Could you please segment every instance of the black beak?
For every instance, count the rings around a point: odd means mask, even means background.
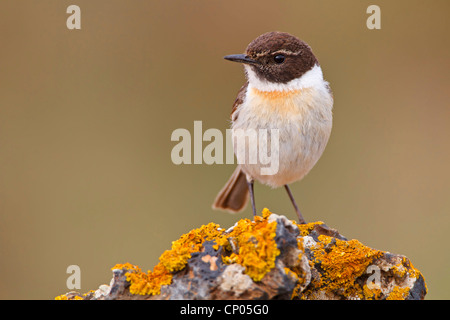
[[[232,55],[228,55],[224,57],[224,59],[235,62],[243,63],[245,64],[258,65],[261,63],[257,61],[250,59],[247,55],[243,54],[234,54]]]

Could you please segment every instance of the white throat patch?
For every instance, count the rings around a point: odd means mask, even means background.
[[[249,83],[249,88],[254,88],[261,91],[287,91],[296,90],[314,87],[321,86],[325,85],[326,83],[323,78],[322,70],[319,65],[316,64],[312,69],[308,71],[299,78],[294,79],[286,83],[282,83],[270,82],[259,78],[249,65],[244,65],[247,76]]]

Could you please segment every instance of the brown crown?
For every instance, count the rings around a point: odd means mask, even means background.
[[[261,63],[257,65],[251,65],[251,67],[260,78],[271,82],[286,83],[293,79],[301,77],[304,73],[310,70],[314,65],[319,64],[317,60],[308,44],[294,36],[284,32],[270,32],[259,36],[250,43],[246,50],[247,56]],[[284,63],[276,63],[275,56],[282,54],[285,58]]]

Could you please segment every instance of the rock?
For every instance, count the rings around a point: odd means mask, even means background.
[[[427,291],[423,276],[406,257],[370,248],[362,244],[357,240],[348,240],[337,231],[320,222],[299,225],[283,216],[274,214],[265,209],[262,216],[256,217],[254,221],[247,219],[240,220],[232,227],[226,230],[213,223],[191,231],[172,243],[172,248],[161,255],[160,261],[152,271],[144,272],[137,266],[127,263],[112,267],[113,275],[110,285],[101,285],[98,290],[83,294],[72,292],[56,297],[56,299],[112,300],[127,299],[214,299],[218,300],[233,299],[369,299],[389,299],[414,300],[423,299]]]

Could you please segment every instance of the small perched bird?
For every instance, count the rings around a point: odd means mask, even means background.
[[[333,98],[329,84],[323,78],[323,73],[318,61],[308,44],[294,36],[283,32],[269,32],[258,37],[249,44],[245,53],[225,56],[225,59],[243,64],[247,80],[239,91],[233,106],[231,116],[231,130],[233,134],[239,129],[267,130],[278,129],[278,171],[273,174],[261,174],[262,163],[240,163],[213,203],[213,208],[226,210],[234,213],[244,210],[250,196],[254,216],[256,212],[253,184],[255,180],[275,188],[284,186],[297,214],[300,223],[306,223],[296,203],[288,185],[303,178],[314,166],[322,154],[331,134]],[[242,151],[234,144],[234,152]],[[263,147],[260,140],[258,140],[258,147]]]

